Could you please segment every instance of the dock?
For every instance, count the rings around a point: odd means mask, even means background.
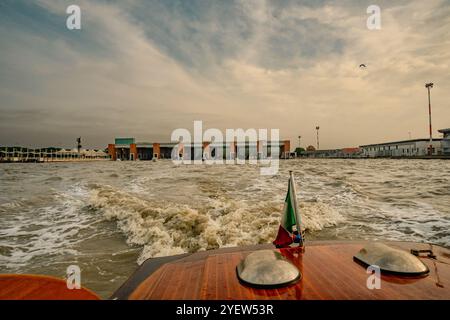
[[[57,162],[71,162],[94,161],[110,160],[110,156],[102,150],[82,150],[81,151],[61,148],[49,148],[33,149],[22,147],[0,147],[0,163],[34,163]]]

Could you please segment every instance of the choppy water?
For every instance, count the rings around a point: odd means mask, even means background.
[[[308,233],[308,239],[377,239],[408,240],[450,245],[450,160],[338,160],[306,159],[282,161],[279,174],[275,176],[260,176],[258,167],[252,165],[200,166],[174,166],[170,161],[148,162],[116,162],[37,164],[0,164],[0,273],[40,273],[64,277],[68,265],[78,264],[82,272],[82,284],[92,289],[104,297],[109,297],[146,258],[223,247],[272,242],[277,230],[287,186],[288,171],[293,170],[297,178],[299,204]]]

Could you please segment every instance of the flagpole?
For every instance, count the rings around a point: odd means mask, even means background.
[[[294,207],[296,219],[296,224],[297,230],[300,236],[300,239],[299,246],[303,246],[304,245],[304,241],[301,227],[302,223],[301,222],[301,218],[298,212],[298,206],[296,192],[296,186],[293,171],[289,171],[290,177],[290,181],[293,194]]]

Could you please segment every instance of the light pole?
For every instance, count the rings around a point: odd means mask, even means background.
[[[79,137],[76,139],[77,145],[77,149],[79,155],[82,146],[81,143],[81,137]]]
[[[299,134],[298,139],[298,145],[299,143],[298,149],[298,153],[295,154],[297,155],[295,156],[300,157],[301,153],[302,153],[301,150],[301,137]]]
[[[318,126],[316,126],[317,134],[317,150],[319,150],[319,131],[320,127]]]
[[[429,111],[429,126],[430,142],[429,151],[429,155],[432,155],[432,128],[431,111],[431,104],[430,89],[433,88],[434,83],[428,83],[424,85],[427,88],[428,92]]]

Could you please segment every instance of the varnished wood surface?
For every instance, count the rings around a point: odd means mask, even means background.
[[[127,296],[116,293],[116,298],[141,299],[205,299],[220,300],[237,299],[241,300],[264,299],[333,299],[345,300],[365,299],[450,299],[450,250],[432,245],[433,252],[438,256],[436,260],[424,257],[420,259],[430,268],[430,274],[420,277],[405,277],[383,274],[381,278],[381,289],[368,290],[366,283],[369,275],[364,267],[353,260],[353,256],[367,243],[363,242],[314,242],[308,244],[304,253],[298,255],[291,249],[281,249],[281,253],[298,267],[303,275],[302,280],[296,284],[283,288],[273,289],[254,289],[241,284],[238,280],[235,268],[243,258],[254,250],[272,248],[269,244],[250,248],[239,248],[210,251],[181,256],[178,260],[167,262],[155,269],[132,288]],[[403,242],[389,242],[388,245],[408,251],[412,249],[429,249],[431,245]],[[128,287],[133,287],[133,276],[128,283]]]
[[[47,276],[35,275],[15,275],[5,274],[0,276],[0,300],[98,300],[100,299],[96,294],[85,288],[75,289],[71,290],[67,288],[66,281],[56,278]]]

